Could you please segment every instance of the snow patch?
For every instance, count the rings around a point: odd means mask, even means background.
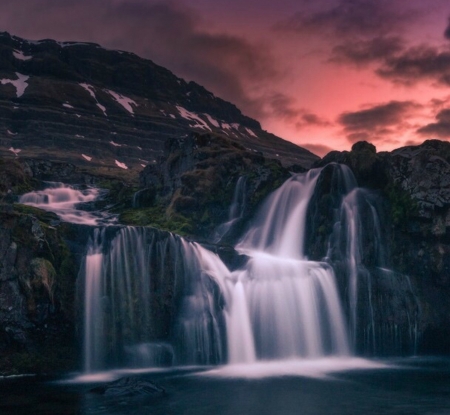
[[[121,147],[121,144],[119,144],[113,141],[110,141],[109,143],[114,146],[117,147]]]
[[[103,112],[105,116],[107,116],[106,109],[104,106],[97,102],[97,104],[96,104],[99,109]]]
[[[145,168],[147,166],[145,164],[141,164],[141,166]]]
[[[111,90],[104,90],[107,92],[115,99],[117,103],[118,103],[127,111],[132,115],[134,116],[134,111],[131,105],[134,105],[136,108],[138,105],[135,101],[121,94],[115,92]]]
[[[74,114],[79,118],[81,118],[81,115],[77,114]]]
[[[87,46],[91,45],[92,47],[92,42],[91,44],[83,42],[55,42],[62,48],[64,48],[74,46],[78,46],[82,45],[83,46]],[[95,46],[99,47],[96,45],[95,45]]]
[[[92,159],[93,158],[84,154],[81,154],[82,157],[88,161],[91,161]]]
[[[177,117],[173,114],[169,114],[170,117],[174,119]]]
[[[246,127],[244,127],[247,132],[250,136],[252,136],[256,138],[258,138],[256,134],[250,129]]]
[[[99,103],[96,97],[95,93],[94,88],[92,85],[85,83],[79,83],[80,86],[87,91],[96,102],[97,107],[102,111],[105,116],[107,116],[106,109],[104,106]]]
[[[67,103],[63,103],[62,106],[66,108],[72,109],[75,108],[71,105]]]
[[[18,79],[14,80],[8,79],[4,79],[0,80],[1,84],[5,85],[6,84],[12,84],[16,89],[16,95],[19,99],[24,93],[28,85],[27,81],[29,78],[29,76],[23,75],[17,72],[16,71],[16,75]]]
[[[23,150],[19,149],[15,149],[12,147],[11,146],[8,150],[15,154],[16,158],[18,156],[18,152],[19,153]]]
[[[75,137],[80,138],[84,138],[84,136],[82,135],[76,134]]]
[[[213,117],[208,114],[204,113],[203,115],[207,118],[210,123],[211,124],[215,127],[218,128],[220,128],[220,125],[218,121],[213,118]]]
[[[210,131],[212,131],[208,124],[195,113],[189,111],[182,107],[177,105],[176,107],[180,114],[182,118],[193,121],[197,121],[197,123],[193,125],[189,125],[194,128],[196,127],[209,130]]]
[[[17,50],[14,50],[13,53],[14,57],[19,60],[26,61],[32,59],[32,56],[26,55],[21,51]]]
[[[119,168],[126,169],[124,170],[128,169],[128,168],[125,163],[122,163],[116,160],[115,159],[115,163]]]
[[[7,132],[7,134],[14,136],[18,134],[11,131],[8,129]]]

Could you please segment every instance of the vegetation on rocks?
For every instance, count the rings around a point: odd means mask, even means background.
[[[209,236],[215,227],[227,220],[229,209],[239,177],[246,176],[247,180],[245,218],[250,217],[263,199],[289,177],[289,172],[274,160],[266,160],[261,154],[249,151],[237,143],[223,137],[210,134],[192,134],[191,136],[169,140],[166,145],[164,155],[159,165],[149,165],[140,175],[141,188],[153,196],[137,202],[137,206],[121,213],[120,217],[121,221],[128,224],[157,226],[171,231],[203,237]]]

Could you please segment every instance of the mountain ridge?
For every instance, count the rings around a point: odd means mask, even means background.
[[[51,40],[30,41],[2,32],[0,39],[0,155],[50,159],[114,172],[129,169],[137,171],[156,160],[162,151],[164,141],[169,137],[186,135],[192,132],[207,132],[227,137],[238,142],[253,152],[260,152],[269,158],[277,159],[285,166],[299,165],[307,169],[318,157],[306,150],[261,129],[259,122],[245,115],[233,104],[221,99],[195,82],[187,82],[167,69],[133,53],[106,49],[94,43],[76,42],[59,42]]]

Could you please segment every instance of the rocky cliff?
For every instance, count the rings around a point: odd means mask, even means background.
[[[67,236],[71,233],[70,226],[61,225],[56,215],[29,207],[12,203],[16,194],[30,189],[32,185],[32,178],[22,165],[14,161],[0,162],[0,174],[2,178],[0,192],[0,373],[30,373],[67,370],[77,366],[77,350],[75,338],[75,287],[79,264],[75,250],[71,249],[63,235]]]
[[[351,152],[332,152],[321,160],[317,165],[325,165],[331,162],[341,163],[349,166],[355,174],[359,184],[368,188],[378,197],[383,217],[383,231],[387,237],[387,244],[385,250],[389,257],[387,261],[396,272],[409,277],[405,282],[393,283],[394,277],[390,277],[388,282],[380,278],[372,282],[377,286],[380,315],[385,321],[392,321],[398,327],[407,325],[409,316],[405,314],[405,305],[400,303],[386,313],[387,299],[404,294],[411,295],[411,286],[419,304],[410,303],[411,315],[418,312],[418,330],[420,330],[419,352],[450,354],[450,238],[450,143],[436,140],[429,140],[418,146],[411,146],[398,149],[390,153],[385,152],[377,153],[374,146],[363,142],[355,144]],[[373,264],[374,253],[370,244],[365,244],[363,255],[367,264]],[[324,255],[325,247],[319,245],[311,246],[311,254],[318,256]],[[331,226],[319,219],[315,228]],[[365,227],[370,229],[368,214],[365,218]]]
[[[234,231],[242,230],[245,223],[254,212],[259,203],[272,191],[282,184],[290,175],[287,169],[283,168],[279,161],[265,158],[262,153],[250,151],[240,144],[227,138],[214,135],[194,133],[187,137],[170,139],[166,143],[163,155],[157,164],[148,166],[140,173],[140,183],[141,189],[136,195],[133,209],[122,212],[121,219],[125,223],[139,225],[152,225],[165,228],[180,233],[199,237],[204,240],[213,238],[213,231],[222,223],[226,222],[229,218],[230,207],[235,196],[237,184],[240,178],[245,179],[245,189],[242,196],[242,211]]]

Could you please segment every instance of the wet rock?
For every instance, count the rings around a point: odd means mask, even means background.
[[[163,396],[167,393],[164,389],[151,381],[139,378],[140,377],[124,377],[105,385],[99,386],[90,390],[91,393],[102,395],[111,398],[134,397],[154,397]]]

